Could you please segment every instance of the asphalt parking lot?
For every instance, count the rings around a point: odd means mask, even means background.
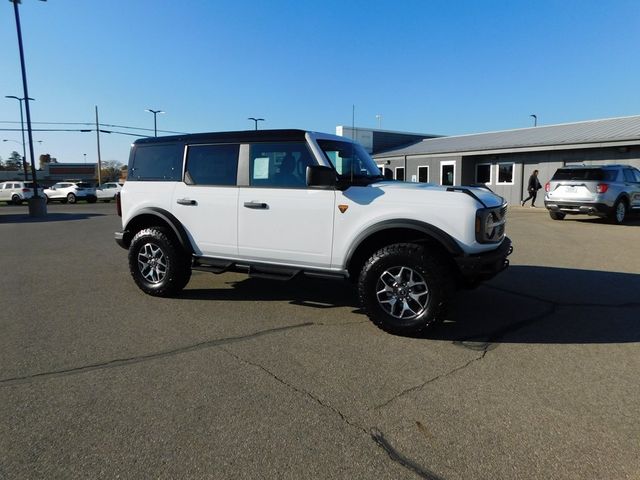
[[[164,300],[143,295],[128,276],[126,253],[115,244],[112,233],[120,227],[114,204],[48,205],[49,215],[44,220],[28,219],[26,206],[0,206],[0,479],[144,478],[529,479],[639,479],[640,471],[640,220],[618,227],[586,216],[553,222],[543,209],[511,208],[507,230],[515,245],[509,270],[476,290],[460,292],[446,321],[424,338],[402,338],[379,331],[358,309],[353,289],[340,282],[303,280],[288,283],[195,272],[183,295]]]

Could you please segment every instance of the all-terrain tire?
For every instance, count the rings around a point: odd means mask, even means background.
[[[360,273],[358,283],[358,295],[361,306],[373,323],[387,332],[404,335],[418,335],[442,319],[455,288],[451,270],[445,261],[434,252],[421,245],[409,243],[400,243],[387,246],[374,253],[365,264]]]
[[[129,250],[129,268],[133,279],[140,289],[149,295],[163,297],[172,295],[182,290],[187,284],[191,275],[190,256],[180,245],[178,241],[168,229],[161,227],[151,227],[139,231],[132,240]]]

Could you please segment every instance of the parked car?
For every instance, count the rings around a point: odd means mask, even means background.
[[[136,140],[130,154],[128,178],[116,201],[123,229],[114,235],[118,244],[128,250],[128,263],[132,278],[141,290],[152,296],[171,296],[184,289],[194,269],[215,273],[234,271],[269,279],[296,279],[299,275],[350,280],[358,285],[358,296],[364,311],[377,326],[395,333],[414,334],[428,328],[442,319],[456,287],[473,287],[503,271],[508,265],[507,257],[512,251],[511,240],[505,235],[507,202],[485,188],[442,186],[385,180],[364,147],[344,137],[300,130],[265,130],[261,131],[211,133]]]
[[[106,202],[110,202],[111,200],[115,200],[117,193],[123,188],[120,184],[116,182],[107,182],[96,188],[97,199]]]
[[[20,205],[23,201],[33,197],[33,182],[13,181],[8,181],[6,182],[0,183],[0,201],[4,201],[8,204],[14,203],[12,204]],[[40,187],[39,192],[42,196],[43,192]]]
[[[44,194],[47,198],[47,202],[54,201],[59,201],[63,203],[75,203],[79,200],[85,200],[90,203],[95,203],[97,199],[96,190],[91,184],[82,182],[59,182],[44,190]]]
[[[544,202],[552,219],[561,221],[568,214],[581,214],[592,215],[607,218],[613,223],[622,224],[629,213],[640,213],[640,170],[627,165],[589,165],[587,166],[569,166],[558,169],[552,178],[545,186],[546,193]]]

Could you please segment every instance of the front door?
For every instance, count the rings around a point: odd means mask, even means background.
[[[253,143],[249,149],[249,186],[239,188],[238,211],[238,250],[240,258],[253,261],[312,267],[329,267],[331,263],[335,191],[306,188],[306,166],[315,163],[304,142]]]

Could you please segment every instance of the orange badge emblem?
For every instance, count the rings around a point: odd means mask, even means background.
[[[346,213],[344,212],[348,209],[348,205],[340,204],[339,206],[338,204],[338,209],[339,209],[341,213]]]

